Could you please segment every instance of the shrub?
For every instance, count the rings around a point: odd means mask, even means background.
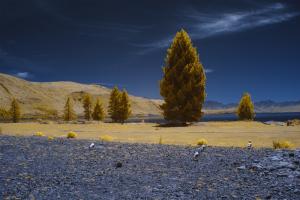
[[[202,138],[203,139],[199,139],[197,142],[197,145],[201,146],[202,145],[207,145],[208,144],[207,140]]]
[[[34,136],[41,137],[45,136],[43,132],[36,132],[34,135]]]
[[[70,138],[68,139],[72,138],[76,138],[77,136],[78,135],[74,132],[72,131],[67,134],[67,138]]]
[[[50,140],[50,141],[54,139],[54,137],[52,136],[48,136],[48,140]]]
[[[108,142],[113,141],[113,137],[109,135],[102,135],[104,136],[100,136],[100,140]]]
[[[273,148],[276,149],[288,149],[292,147],[293,146],[291,142],[287,141],[273,141]]]
[[[0,136],[2,133],[2,128],[0,126]]]

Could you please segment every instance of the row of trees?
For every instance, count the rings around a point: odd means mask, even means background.
[[[128,119],[131,114],[131,107],[129,98],[128,94],[126,90],[120,91],[116,86],[112,91],[110,97],[108,112],[113,122],[117,122],[124,123]],[[82,104],[84,111],[84,118],[87,120],[92,120],[100,121],[104,120],[105,114],[102,102],[99,98],[96,101],[95,105],[93,105],[93,101],[90,94],[86,94],[83,99]],[[8,119],[9,118],[15,123],[19,122],[21,115],[21,111],[20,106],[18,101],[14,98],[11,103],[11,107],[8,111],[4,109],[0,109],[0,117],[4,119]],[[65,104],[63,118],[65,121],[69,121],[76,120],[77,116],[73,106],[72,98],[68,97]]]
[[[121,91],[116,87],[114,87],[110,95],[109,105],[108,109],[108,113],[113,122],[118,122],[123,123],[128,119],[131,114],[131,107],[129,98],[128,94],[126,90]],[[93,106],[92,101],[92,97],[88,94],[83,98],[84,118],[87,120],[91,120],[91,119],[95,120],[100,121],[104,119],[105,115],[102,103],[98,98],[94,107]],[[77,117],[75,112],[73,108],[73,103],[71,99],[72,98],[68,98],[65,105],[64,110],[64,120],[67,121],[75,120]]]
[[[87,94],[84,97],[83,102],[84,114],[84,118],[87,120],[92,120],[101,121],[104,119],[105,115],[102,103],[100,100],[101,99],[97,99],[95,106],[93,107],[91,95]],[[69,97],[68,96],[64,109],[64,119],[65,121],[69,121],[76,120],[77,118],[77,116],[74,110],[73,106],[73,102],[71,98]]]
[[[160,83],[160,95],[164,98],[164,102],[161,107],[165,119],[172,123],[186,124],[188,122],[194,122],[199,120],[203,114],[202,109],[206,95],[205,86],[206,88],[206,78],[204,69],[200,61],[197,50],[193,45],[188,33],[182,29],[181,31],[177,32],[170,47],[167,51],[165,62],[165,66],[163,68],[163,77]],[[245,93],[240,102],[237,111],[238,119],[245,120],[254,120],[254,107],[249,94]]]

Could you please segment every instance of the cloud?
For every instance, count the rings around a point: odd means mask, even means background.
[[[215,71],[212,69],[207,68],[204,70],[206,74],[209,73],[213,73]]]
[[[218,14],[212,14],[202,13],[194,9],[190,9],[188,14],[184,14],[184,18],[188,19],[188,23],[185,25],[188,29],[191,37],[194,40],[202,39],[229,33],[239,32],[264,26],[283,22],[291,19],[299,15],[299,12],[290,12],[285,4],[279,3],[275,3],[260,8],[255,10],[249,11],[249,10],[237,12],[226,12]],[[173,36],[170,36],[166,38],[159,41],[137,45],[136,46],[145,48],[137,54],[146,54],[154,50],[159,49],[165,48],[169,46],[172,40]]]
[[[25,79],[26,78],[30,78],[32,75],[28,72],[19,72],[15,74],[17,77],[24,78]]]
[[[199,13],[196,10],[193,16],[188,16],[196,20],[192,26],[192,35],[193,39],[201,39],[209,37],[226,33],[238,32],[259,27],[283,22],[289,20],[294,17],[299,15],[299,13],[293,12],[287,12],[287,8],[284,4],[276,3],[260,9],[252,11],[246,11],[234,13],[225,13],[218,15],[213,16]]]

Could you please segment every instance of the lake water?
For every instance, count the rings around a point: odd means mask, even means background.
[[[259,121],[263,122],[270,121],[285,121],[295,119],[300,119],[300,112],[288,112],[284,113],[256,113],[255,121]],[[231,113],[229,114],[210,114],[204,115],[204,117],[199,121],[205,121],[203,122],[212,121],[235,121],[238,119],[237,118],[236,114]],[[154,117],[144,118],[145,122],[157,123],[161,123],[165,122],[165,120],[159,116],[152,116]],[[130,119],[129,122],[139,122],[142,120],[140,119]]]
[[[268,121],[285,121],[295,119],[300,119],[300,112],[290,113],[256,113],[255,120],[255,121],[259,121],[263,122]],[[212,114],[210,115],[205,115],[201,121],[233,121],[237,120],[237,118],[236,114]]]

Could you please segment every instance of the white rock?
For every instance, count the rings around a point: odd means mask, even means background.
[[[89,147],[90,148],[94,148],[95,146],[94,142],[93,144],[92,142]]]
[[[244,165],[241,166],[236,169],[241,170],[245,170],[246,168],[246,166]]]

